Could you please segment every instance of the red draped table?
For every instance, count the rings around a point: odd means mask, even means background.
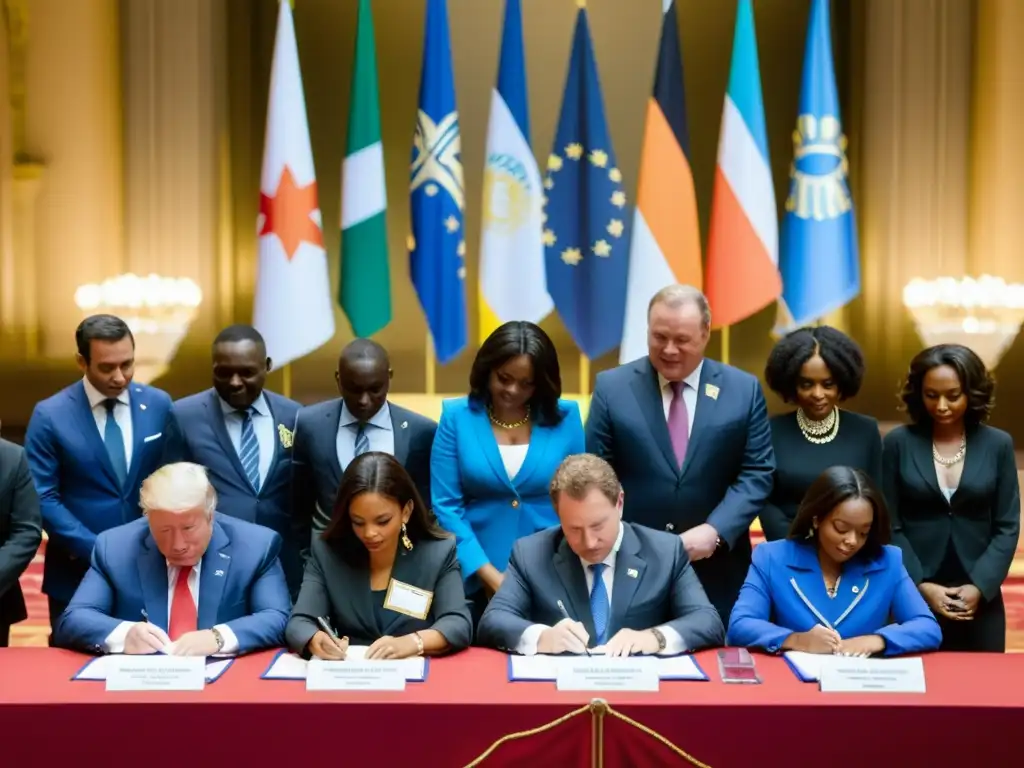
[[[800,683],[781,659],[756,657],[763,685],[727,685],[720,683],[714,651],[696,656],[711,682],[663,682],[659,694],[603,694],[612,711],[597,717],[586,707],[595,695],[557,692],[553,683],[508,683],[506,656],[479,648],[431,662],[428,680],[396,693],[307,693],[302,682],[260,680],[273,654],[263,653],[238,659],[220,679],[199,693],[107,693],[102,682],[73,682],[69,679],[88,659],[75,653],[41,648],[0,649],[0,765],[25,768],[31,765],[116,765],[135,760],[148,768],[218,765],[263,766],[324,765],[381,768],[400,766],[455,768],[470,764],[505,735],[528,732],[498,745],[479,765],[573,768],[592,765],[592,742],[598,741],[605,768],[706,765],[718,768],[741,766],[965,766],[1024,765],[1017,738],[1024,733],[1024,655],[932,655],[925,657],[926,695],[821,694],[813,684]]]

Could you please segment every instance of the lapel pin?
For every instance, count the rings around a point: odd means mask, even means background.
[[[636,569],[632,568],[628,568],[626,573],[628,577],[633,578],[637,578],[638,576],[638,572]]]
[[[407,421],[403,421],[400,426],[401,429],[405,429],[408,428],[408,423]]]
[[[705,392],[706,396],[716,401],[720,391],[718,386],[708,383],[705,386]]]
[[[855,586],[852,587],[852,590],[853,594],[858,594],[860,590],[859,591],[859,587],[855,585]]]
[[[224,576],[224,571],[219,569],[214,572],[214,576],[220,577]]]
[[[141,410],[145,411],[147,408],[146,404],[140,404],[140,406],[139,406]]]

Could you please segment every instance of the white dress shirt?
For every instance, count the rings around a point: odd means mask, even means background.
[[[697,405],[699,400],[698,395],[701,374],[704,362],[703,358],[692,373],[683,380],[684,386],[682,392],[683,399],[688,413],[688,436],[691,436]],[[659,373],[658,378],[662,396],[664,414],[667,422],[669,415],[670,407],[674,395],[671,383]]]
[[[389,404],[387,401],[366,423],[365,432],[369,442],[369,450],[394,455],[394,435]],[[337,456],[340,466],[343,472],[355,457],[355,442],[359,424],[343,402],[336,441]]]
[[[117,398],[117,403],[113,410],[114,418],[121,431],[123,437],[126,463],[126,468],[130,471],[133,447],[133,429],[130,402],[129,387],[125,387]],[[87,378],[83,378],[83,384],[95,422],[102,440],[104,436],[108,414],[105,403],[108,398],[93,386]]]
[[[251,418],[259,450],[259,473],[261,490],[266,482],[275,454],[275,434],[274,417],[262,392],[251,406],[255,412]],[[241,448],[243,416],[235,407],[218,397],[224,417],[226,428],[237,455],[241,456]]]
[[[607,567],[603,570],[602,576],[609,602],[609,622],[611,618],[611,609],[614,581],[615,564],[624,534],[624,525],[620,522],[617,539],[612,549],[603,562]],[[549,628],[547,625],[535,624],[528,627],[523,633],[515,649],[517,653],[524,655],[536,655],[539,638],[543,631]],[[658,627],[665,639],[666,647],[659,655],[673,655],[683,653],[686,649],[685,644],[676,630],[666,625]],[[593,572],[588,562],[580,558],[580,563],[585,575],[588,597],[593,588]]]
[[[107,637],[103,645],[107,653],[118,654],[123,653],[126,636],[133,625],[138,622],[122,621]],[[232,630],[226,624],[220,624],[215,627],[221,634],[224,640],[224,645],[217,655],[231,655],[238,652],[238,641]],[[192,567],[188,580],[188,587],[198,614],[199,596],[199,585],[202,559]],[[170,626],[170,616],[173,603],[174,592],[180,567],[167,564],[168,586],[168,607],[167,626]]]

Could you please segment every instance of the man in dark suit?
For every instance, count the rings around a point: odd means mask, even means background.
[[[770,495],[775,464],[765,400],[756,377],[703,356],[711,329],[711,313],[704,295],[691,286],[674,285],[661,290],[650,302],[648,313],[649,356],[598,374],[586,426],[587,450],[609,460],[625,488],[625,520],[679,535],[709,598],[726,624],[750,565],[751,555],[749,528]]]
[[[331,517],[339,484],[344,470],[355,457],[369,451],[379,451],[393,455],[411,476],[425,504],[430,505],[430,456],[437,425],[433,420],[391,403],[387,399],[392,373],[387,352],[380,344],[366,339],[355,339],[342,350],[335,375],[341,398],[302,408],[297,417],[293,453],[294,468],[293,483],[296,515],[311,521],[314,533],[324,530]]]
[[[39,501],[22,447],[0,438],[0,647],[8,647],[11,625],[28,617],[19,579],[31,562],[41,542],[42,526]]]
[[[134,382],[135,340],[125,321],[111,315],[94,315],[83,320],[76,330],[77,362],[84,378],[36,405],[27,429],[25,448],[29,467],[40,498],[43,526],[48,535],[42,591],[48,596],[52,629],[87,571],[97,534],[139,517],[138,497],[141,481],[160,466],[171,413],[171,399],[164,391]]]
[[[214,517],[218,498],[202,466],[190,463],[174,463],[164,466],[144,481],[139,499],[147,517],[105,532],[97,537],[91,567],[57,625],[55,645],[97,653],[145,654],[161,651],[177,655],[202,656],[239,654],[283,645],[285,626],[291,606],[287,586],[278,557],[282,539],[271,530],[229,517]]]
[[[723,644],[725,627],[694,574],[679,537],[622,522],[623,492],[613,470],[605,461],[588,453],[566,457],[551,482],[551,496],[561,524],[516,541],[504,581],[482,616],[477,635],[481,644],[527,655],[538,654],[583,653],[587,646],[602,648],[607,655],[675,654]]]
[[[292,595],[297,596],[302,574],[301,550],[308,544],[309,532],[297,530],[291,508],[292,441],[299,403],[264,389],[266,378],[272,367],[263,338],[255,328],[247,325],[231,325],[219,333],[212,346],[213,385],[211,389],[176,401],[173,408],[176,426],[167,447],[167,460],[196,462],[206,467],[212,484],[218,494],[218,513],[268,527],[281,535],[284,541],[281,559]]]

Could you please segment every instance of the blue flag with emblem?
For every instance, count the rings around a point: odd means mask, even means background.
[[[418,114],[412,154],[410,189],[412,231],[408,241],[411,279],[426,317],[438,361],[443,364],[455,358],[467,344],[463,218],[464,192],[459,126],[453,73],[446,0],[428,0]]]
[[[793,135],[794,155],[790,173],[790,186],[780,236],[780,268],[783,285],[777,330],[785,332],[813,322],[844,305],[860,293],[859,251],[853,202],[848,182],[847,140],[843,134],[832,52],[829,0],[813,0],[809,24],[796,130]]]
[[[626,235],[626,197],[606,122],[598,72],[585,7],[581,6],[576,19],[574,38],[556,138],[548,160],[545,182],[545,228],[543,235],[548,293],[577,346],[589,358],[597,357],[617,347],[622,337],[626,296],[629,239]]]

